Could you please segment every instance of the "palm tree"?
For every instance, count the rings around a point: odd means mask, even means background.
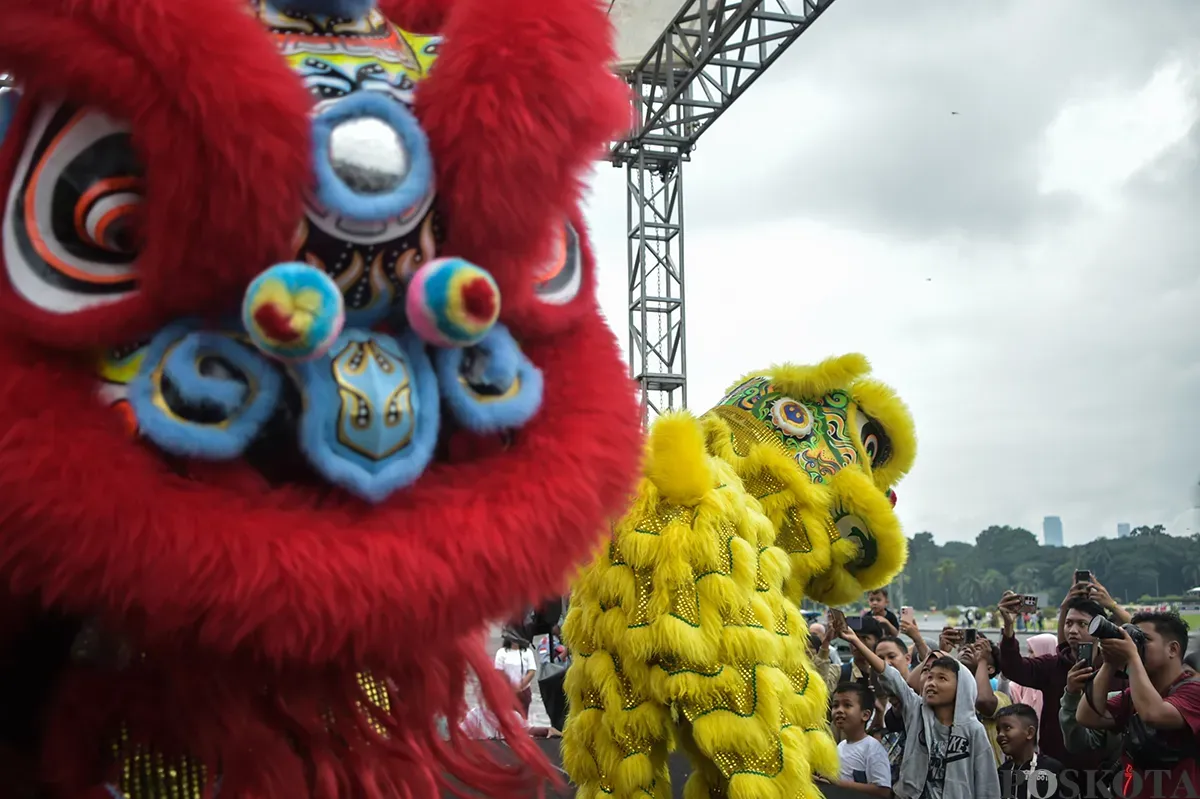
[[[1004,574],[994,569],[988,569],[979,577],[978,582],[981,598],[979,604],[990,604],[993,599],[998,600],[1007,586],[1007,580]]]
[[[1030,563],[1023,563],[1013,571],[1013,583],[1012,587],[1014,591],[1025,594],[1037,594],[1041,587],[1039,577],[1040,568],[1038,564]]]
[[[935,568],[934,572],[939,582],[943,586],[945,593],[945,606],[949,606],[950,602],[949,597],[950,583],[957,572],[958,566],[956,562],[947,558],[940,561]]]

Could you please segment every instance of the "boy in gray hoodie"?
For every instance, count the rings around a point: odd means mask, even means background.
[[[840,634],[871,666],[880,681],[901,703],[908,740],[898,779],[892,787],[897,799],[1000,799],[1001,793],[993,752],[986,731],[975,715],[976,685],[970,672],[956,659],[939,652],[932,652],[925,673],[922,695],[918,696],[894,668],[887,664],[858,639],[853,631],[842,627]]]

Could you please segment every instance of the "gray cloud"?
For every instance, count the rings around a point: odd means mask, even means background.
[[[901,514],[909,531],[929,529],[942,540],[971,538],[990,523],[1013,523],[1039,531],[1042,515],[1062,515],[1069,543],[1115,533],[1116,522],[1169,523],[1186,505],[1200,469],[1200,330],[1194,318],[1200,305],[1200,126],[1100,197],[1066,187],[1050,195],[1039,192],[1047,130],[1070,105],[1131,94],[1144,87],[1161,64],[1200,52],[1200,3],[1184,0],[1129,6],[1112,2],[884,3],[846,0],[832,8],[704,139],[686,170],[690,404],[703,410],[736,374],[780,360],[812,361],[838,352],[863,351],[912,406],[922,446],[916,469],[899,488]],[[589,213],[601,261],[601,298],[623,340],[625,327],[624,188],[617,170],[599,168]],[[1102,173],[1121,137],[1114,133],[1075,167]]]
[[[1138,14],[1126,14],[1118,3],[1058,2],[961,3],[925,0],[917,3],[849,2],[836,3],[790,50],[767,78],[739,101],[738,122],[721,121],[701,143],[689,172],[694,192],[727,199],[720,207],[692,206],[698,221],[733,224],[753,218],[786,216],[797,212],[838,224],[867,224],[900,235],[920,237],[964,232],[1004,239],[1041,226],[1063,224],[1079,207],[1071,197],[1037,194],[1036,140],[1067,97],[1101,86],[1125,88],[1174,52],[1195,51],[1200,35],[1200,5],[1183,0],[1139,6]],[[719,159],[710,153],[736,149],[742,154]]]

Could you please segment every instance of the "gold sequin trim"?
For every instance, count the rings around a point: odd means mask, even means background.
[[[741,626],[757,628],[762,630],[762,625],[750,606],[746,605],[739,609],[736,615],[737,621]]]
[[[804,553],[809,553],[814,550],[806,529],[795,508],[790,506],[784,513],[779,529],[779,533],[776,544],[789,554]]]
[[[775,617],[775,630],[776,634],[784,636],[790,635],[788,627],[788,616],[786,610],[780,608],[779,612]]]
[[[756,591],[760,593],[770,592],[771,587],[763,574],[762,565],[762,553],[767,550],[764,548],[760,548],[756,562]]]
[[[649,622],[649,606],[653,588],[653,576],[651,571],[647,569],[634,570],[635,605],[628,617],[627,628],[634,628],[646,626]]]
[[[730,709],[735,713],[746,718],[753,715],[757,704],[757,668],[753,665],[738,665],[737,670],[740,679],[735,689],[731,692],[730,701]]]
[[[737,535],[737,527],[732,521],[725,520],[718,526],[719,546],[719,568],[722,574],[732,574],[733,568],[732,541]]]
[[[693,585],[676,588],[670,591],[670,598],[671,614],[675,617],[695,628],[699,628],[701,624],[698,593]]]
[[[764,752],[715,752],[712,759],[726,780],[737,774],[754,774],[773,778],[779,775],[783,768],[783,759],[782,742],[777,739],[774,746]]]
[[[767,471],[761,471],[744,479],[744,486],[747,492],[759,500],[782,491],[786,488],[784,483]]]
[[[840,533],[836,525],[832,519],[827,517],[825,523],[826,531],[831,542],[835,542],[841,539]]]
[[[792,685],[794,692],[799,695],[803,695],[806,693],[810,679],[808,671],[804,668],[799,671],[788,673],[787,676]]]
[[[207,781],[207,770],[202,764],[187,756],[168,758],[142,745],[131,746],[128,731],[122,728],[118,741],[113,744],[113,753],[120,763],[120,777],[116,788],[121,799],[202,799]]]
[[[745,411],[731,406],[718,406],[708,412],[726,423],[729,429],[732,448],[739,457],[747,457],[752,447],[756,444],[765,444],[790,457],[791,454],[772,428]]]
[[[639,533],[654,535],[659,535],[672,523],[678,520],[682,520],[684,524],[690,527],[694,524],[695,511],[693,508],[680,506],[664,502],[659,504],[648,518],[639,521],[635,529]]]
[[[356,676],[359,687],[369,703],[385,713],[391,711],[390,698],[385,685],[370,674],[365,672],[360,672]],[[374,718],[373,714],[367,711],[362,702],[356,702],[358,709],[364,713],[372,729],[380,735],[386,737],[388,732],[385,727]]]
[[[590,686],[585,688],[581,691],[581,695],[584,709],[589,709],[604,710],[603,698],[601,694],[595,687]]]

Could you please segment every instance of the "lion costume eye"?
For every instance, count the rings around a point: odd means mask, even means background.
[[[582,287],[583,275],[582,259],[578,234],[570,222],[566,221],[557,233],[551,255],[538,271],[536,279],[535,293],[539,300],[550,305],[566,305],[577,297]]]
[[[37,111],[18,166],[4,214],[4,257],[12,286],[29,302],[52,313],[70,313],[122,299],[136,289],[137,219],[142,199],[141,169],[133,152],[128,128],[99,113],[48,104]]]
[[[891,456],[891,443],[883,429],[879,424],[860,410],[857,413],[858,433],[868,462],[873,466],[878,466],[887,462]]]

